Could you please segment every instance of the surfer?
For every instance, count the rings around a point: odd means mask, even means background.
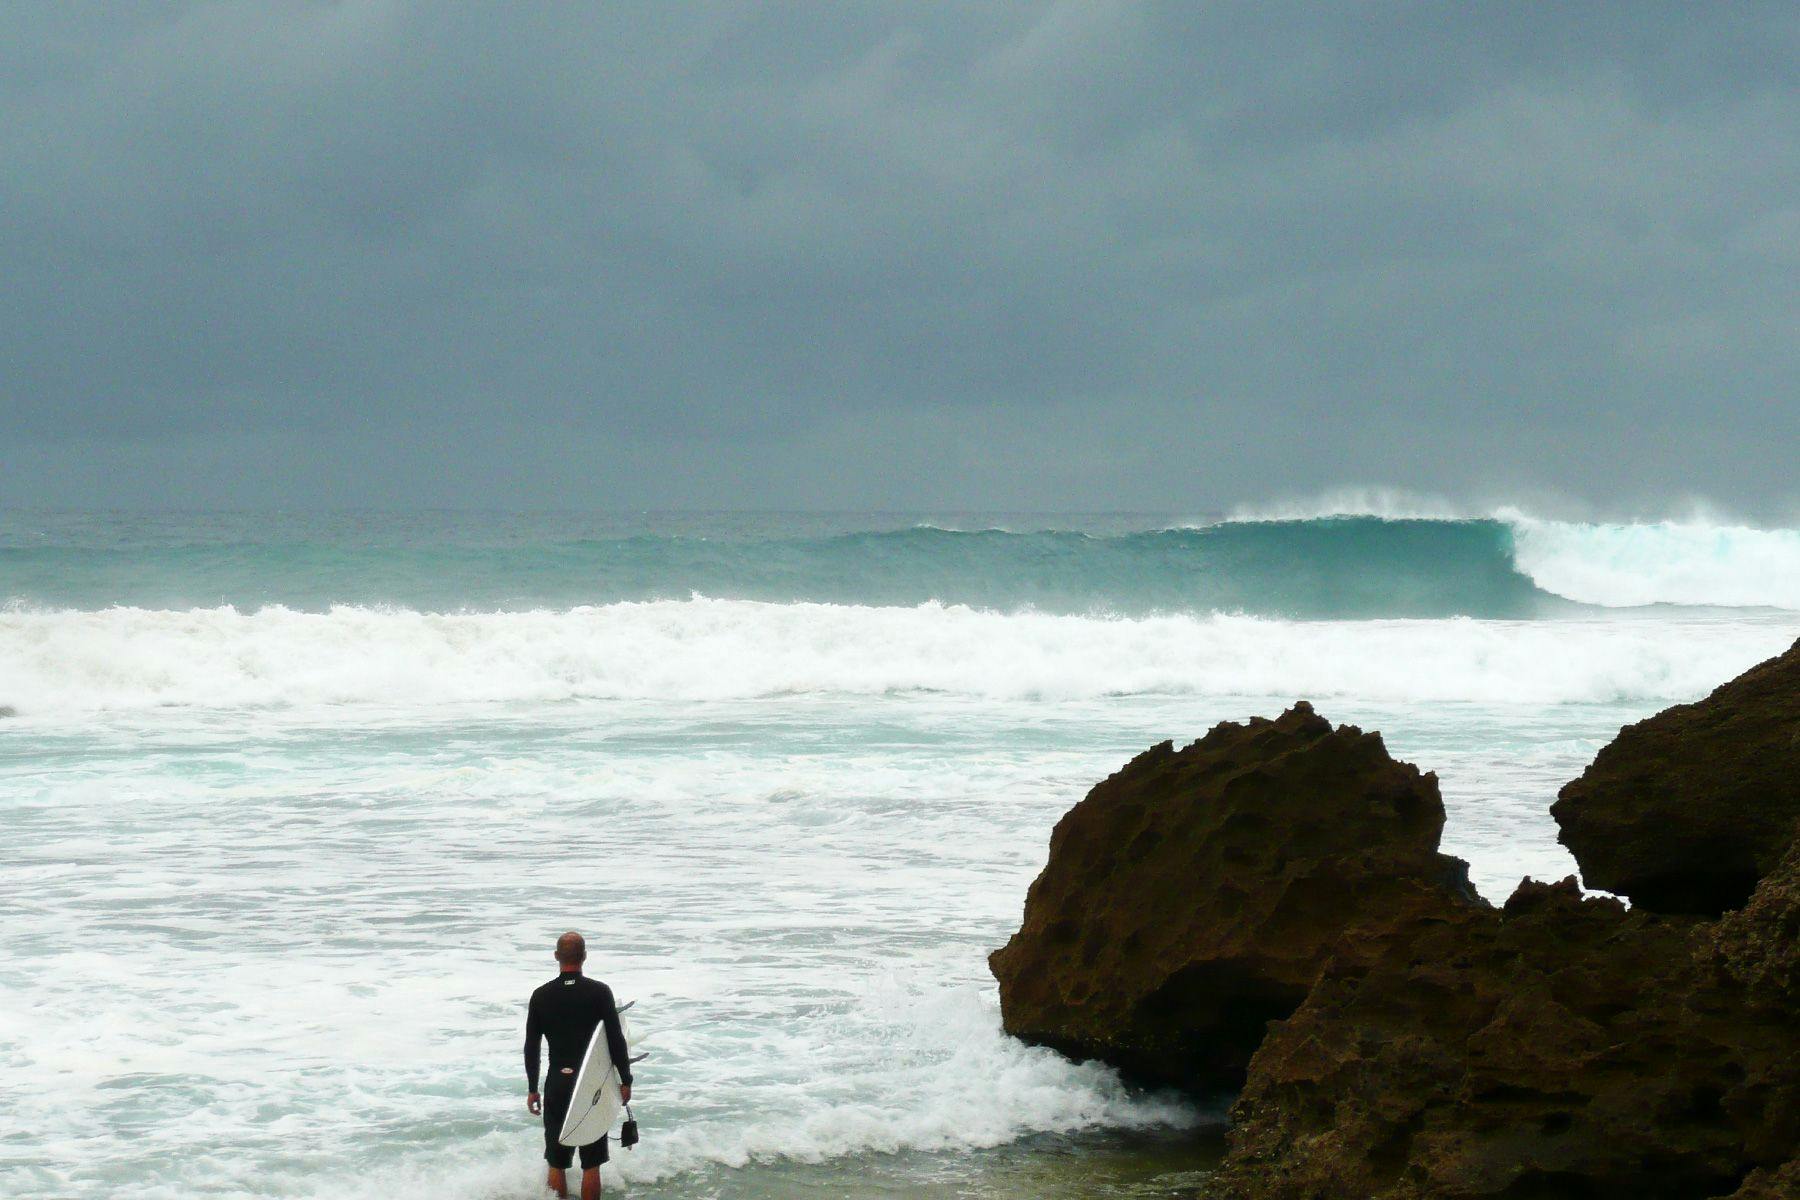
[[[524,1048],[525,1067],[529,1085],[527,1104],[530,1113],[543,1116],[546,1162],[550,1164],[546,1184],[559,1196],[567,1196],[566,1173],[575,1151],[560,1144],[559,1134],[571,1100],[577,1071],[596,1027],[604,1023],[607,1045],[620,1082],[622,1101],[630,1102],[632,1078],[626,1044],[613,993],[605,983],[582,975],[586,952],[583,936],[570,930],[558,939],[554,955],[561,967],[558,977],[534,990],[529,1003]],[[582,1173],[581,1200],[595,1200],[601,1193],[599,1166],[609,1159],[608,1138],[603,1134],[596,1142],[579,1146]],[[549,1071],[541,1097],[539,1091],[539,1039],[549,1039]]]

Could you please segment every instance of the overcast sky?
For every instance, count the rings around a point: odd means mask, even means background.
[[[827,4],[11,6],[0,40],[0,502],[14,505],[1202,509],[1367,484],[1466,498],[1557,496],[1611,510],[1701,497],[1769,518],[1800,504],[1800,5],[1129,5]]]

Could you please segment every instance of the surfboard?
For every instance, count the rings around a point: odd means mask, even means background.
[[[558,1140],[563,1146],[576,1147],[591,1143],[608,1133],[623,1107],[619,1077],[610,1055],[603,1022],[595,1028],[577,1075],[570,1104]],[[630,1025],[623,1013],[633,1006],[629,1003],[620,1009],[620,1020],[629,1056],[632,1037]]]

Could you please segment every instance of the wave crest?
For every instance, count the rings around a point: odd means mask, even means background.
[[[1370,517],[1385,520],[1423,520],[1456,521],[1476,519],[1490,514],[1443,498],[1390,487],[1362,486],[1332,489],[1313,497],[1240,505],[1231,510],[1226,520],[1231,523],[1297,522],[1336,518]]]
[[[928,601],[997,611],[1124,615],[1238,613],[1295,619],[1470,618],[1515,619],[1570,615],[1582,607],[1685,606],[1800,608],[1800,531],[1698,521],[1616,524],[1555,521],[1504,508],[1489,516],[1406,515],[1394,498],[1358,494],[1299,519],[1253,515],[1197,527],[1111,531],[900,528],[706,537],[694,534],[406,543],[338,538],[117,546],[0,542],[0,581],[19,602],[45,607],[97,609],[120,604],[171,611],[225,604],[248,610],[274,605],[323,612],[335,605],[426,610],[534,610],[685,599],[696,594],[747,601],[911,608]]]

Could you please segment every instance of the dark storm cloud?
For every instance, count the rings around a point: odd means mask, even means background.
[[[0,51],[1,499],[29,502],[1005,505],[1183,507],[1362,480],[1436,489],[1546,487],[1592,498],[1698,492],[1765,509],[1792,496],[1800,252],[1800,25],[1789,6],[995,5],[434,6],[377,3],[322,6],[16,8]]]

